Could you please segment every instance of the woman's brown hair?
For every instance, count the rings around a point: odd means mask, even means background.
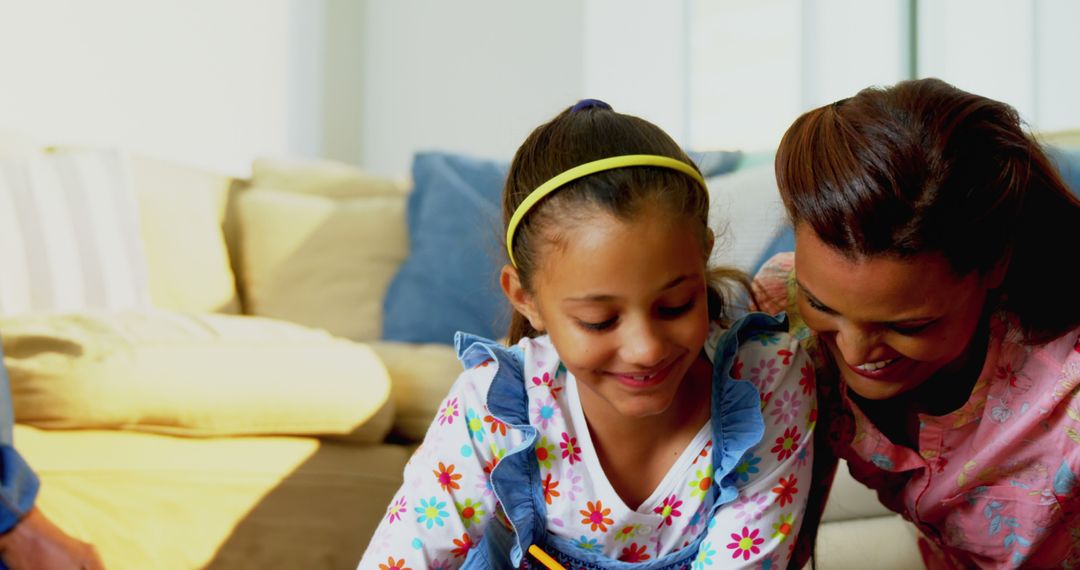
[[[709,198],[706,190],[689,176],[667,168],[635,166],[594,173],[567,184],[542,200],[527,213],[517,227],[512,244],[518,277],[523,288],[532,293],[533,278],[541,263],[540,254],[543,245],[559,238],[557,227],[565,222],[583,223],[598,211],[607,213],[621,220],[630,220],[639,215],[680,215],[698,225],[703,245],[710,244],[708,225]],[[586,101],[567,109],[532,132],[518,150],[511,164],[503,195],[503,222],[505,227],[520,203],[536,188],[557,175],[579,165],[608,157],[631,154],[650,154],[666,156],[694,165],[684,151],[660,128],[640,118],[615,112],[604,103]],[[727,316],[728,300],[739,287],[748,290],[748,278],[736,269],[718,268],[709,272],[710,284],[708,293],[710,318],[720,320]],[[524,316],[516,311],[512,314],[507,341],[513,344],[522,338],[539,335]],[[705,250],[704,264],[710,252]]]
[[[1002,308],[1015,314],[1031,343],[1049,340],[1080,324],[1080,303],[1070,302],[1072,284],[1060,274],[1061,257],[1080,225],[1080,201],[1071,193],[1037,141],[1023,130],[1017,111],[1005,104],[966,92],[935,78],[902,82],[889,88],[867,88],[853,97],[811,111],[798,118],[783,137],[775,162],[777,180],[787,212],[796,226],[805,224],[826,244],[853,259],[875,256],[890,256],[902,259],[926,253],[942,253],[958,276],[990,272],[1001,263],[1008,263],[998,297]]]

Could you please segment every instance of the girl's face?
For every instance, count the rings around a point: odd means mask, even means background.
[[[643,418],[663,413],[683,398],[702,398],[692,390],[679,391],[690,368],[700,356],[709,330],[704,249],[698,226],[660,213],[651,209],[627,223],[604,213],[556,230],[560,239],[544,247],[533,281],[533,295],[507,288],[511,301],[529,318],[535,328],[548,333],[566,368],[577,378],[583,403],[590,413],[616,414],[628,418]]]
[[[876,257],[853,261],[822,242],[810,228],[801,223],[796,230],[796,267],[798,311],[832,354],[844,381],[860,396],[872,400],[888,399],[914,389],[939,372],[961,366],[980,322],[990,289],[1000,283],[999,271],[984,276],[977,272],[958,278],[941,254],[925,254],[902,260],[889,257]]]

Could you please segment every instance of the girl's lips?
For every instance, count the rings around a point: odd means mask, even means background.
[[[606,374],[613,377],[625,386],[635,389],[646,388],[658,385],[665,381],[679,359],[673,359],[672,361],[660,367],[650,371],[632,372],[628,373],[620,372],[607,372]]]

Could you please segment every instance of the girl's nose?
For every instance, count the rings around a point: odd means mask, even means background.
[[[652,323],[645,321],[634,327],[628,327],[627,334],[623,342],[623,358],[626,362],[640,367],[644,369],[652,367],[661,363],[666,355],[665,343],[661,334]]]

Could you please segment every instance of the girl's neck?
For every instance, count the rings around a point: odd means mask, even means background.
[[[703,352],[687,372],[670,407],[661,414],[644,418],[628,418],[617,413],[608,406],[582,393],[581,403],[594,447],[608,480],[627,506],[634,509],[650,496],[702,427],[711,418],[711,387],[712,365]]]

